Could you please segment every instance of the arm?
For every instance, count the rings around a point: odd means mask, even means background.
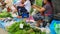
[[[44,12],[46,9],[44,7],[40,7],[35,5],[31,6],[40,12]]]

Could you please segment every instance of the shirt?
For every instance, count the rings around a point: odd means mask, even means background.
[[[27,11],[30,12],[31,8],[31,4],[29,0],[25,0],[27,1],[23,4],[26,6],[24,6]],[[21,2],[21,0],[18,1],[14,4],[17,6],[19,6]]]
[[[47,3],[47,4],[43,6],[46,10],[45,9],[44,14],[48,15],[46,16],[51,16],[52,14],[52,8],[50,4],[51,3]]]
[[[27,0],[24,4],[26,5],[24,6],[27,10],[29,13],[31,9],[31,4],[29,0]]]

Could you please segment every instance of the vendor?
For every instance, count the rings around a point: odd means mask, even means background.
[[[16,4],[18,13],[18,17],[19,19],[22,15],[22,13],[29,13],[31,8],[31,4],[29,0],[19,0],[21,1]]]
[[[33,17],[36,22],[37,20],[37,22],[36,26],[40,26],[41,24],[39,23],[43,23],[44,20],[45,22],[45,18],[43,17],[47,17],[48,21],[52,18],[52,16],[53,12],[52,14],[53,9],[52,5],[50,1],[51,0],[43,0],[44,6],[42,7],[36,6],[38,5],[33,5],[33,9],[34,8],[40,12],[36,14],[33,16]]]

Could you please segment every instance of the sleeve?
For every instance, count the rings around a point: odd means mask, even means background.
[[[49,5],[47,4],[44,6],[43,6],[46,10],[49,9]]]
[[[25,5],[29,2],[27,1],[23,4]]]

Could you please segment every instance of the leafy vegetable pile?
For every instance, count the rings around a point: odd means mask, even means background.
[[[14,34],[41,34],[41,30],[34,28],[30,27],[30,25],[25,23],[26,22],[17,22],[11,25],[11,26],[7,28],[9,33]],[[23,29],[18,26],[22,23],[23,25],[24,23]]]
[[[0,13],[0,18],[12,17],[10,13],[8,12],[4,12]]]
[[[41,6],[42,6],[42,0],[36,0],[36,5]]]

